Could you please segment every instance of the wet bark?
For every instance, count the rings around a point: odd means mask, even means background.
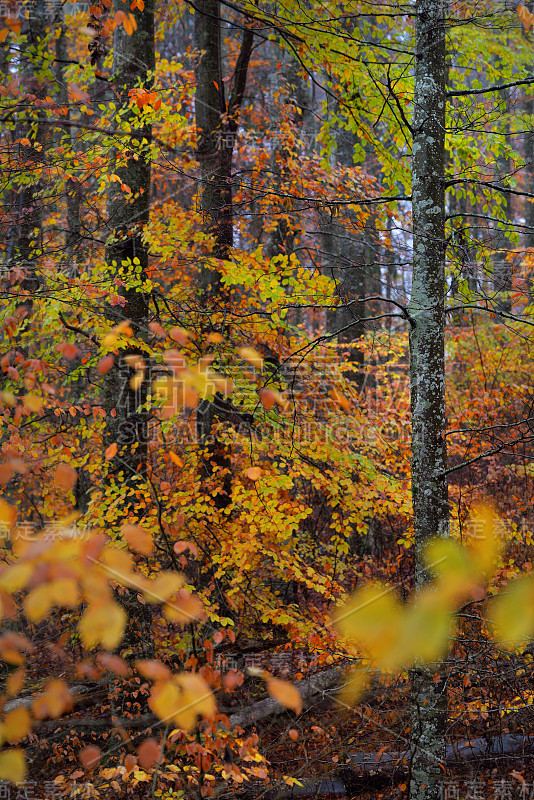
[[[446,462],[445,423],[444,317],[445,281],[445,201],[444,197],[446,56],[445,36],[446,0],[416,0],[416,51],[413,132],[413,283],[409,310],[411,319],[410,342],[410,367],[412,434],[412,484],[415,544],[414,563],[414,588],[419,589],[428,579],[422,558],[423,548],[431,537],[448,535],[448,512],[447,483],[443,474]],[[439,765],[444,762],[447,708],[444,678],[441,669],[418,665],[411,671],[412,693],[410,796],[413,800],[438,800],[443,769]]]

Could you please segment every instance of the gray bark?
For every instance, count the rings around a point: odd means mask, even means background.
[[[508,313],[512,310],[510,295],[512,287],[512,274],[511,263],[507,258],[508,251],[511,247],[510,241],[506,231],[496,226],[493,246],[495,250],[493,258],[493,277],[494,289],[499,295],[498,302],[502,309]],[[501,157],[497,161],[497,173],[495,179],[496,184],[502,186],[506,185],[504,180],[505,176],[511,172],[511,166],[509,158]],[[505,192],[502,196],[503,209],[506,220],[512,220],[511,196]],[[508,112],[508,95],[507,90],[501,90],[501,99],[506,115]],[[511,130],[507,123],[504,131],[509,135]]]
[[[415,588],[419,589],[428,579],[422,560],[422,550],[431,537],[448,535],[448,505],[446,480],[443,476],[446,462],[445,423],[444,318],[445,279],[445,204],[444,200],[446,55],[445,36],[446,0],[416,0],[416,48],[413,135],[413,283],[409,309],[411,319],[410,342],[410,372],[412,427],[412,484],[415,540],[414,567]],[[438,669],[418,665],[412,671],[412,696],[410,797],[414,800],[437,800],[440,792],[441,766],[445,757],[445,733],[447,718],[446,694],[443,676]],[[438,682],[434,682],[435,672],[440,676]]]
[[[65,232],[65,247],[68,267],[72,270],[81,238],[80,214],[81,210],[81,192],[80,185],[71,179],[67,179],[65,188],[67,212],[67,224]],[[71,117],[67,87],[67,81],[65,77],[65,67],[68,61],[67,40],[67,29],[63,17],[63,9],[60,9],[61,19],[59,29],[59,34],[56,39],[56,67],[57,103],[67,109],[67,114],[64,119],[67,131]],[[63,129],[59,129],[58,146],[63,137],[70,135]]]

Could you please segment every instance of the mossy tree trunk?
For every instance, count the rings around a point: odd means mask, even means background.
[[[420,589],[428,579],[422,557],[423,548],[431,537],[448,535],[448,508],[447,483],[444,474],[446,464],[445,423],[444,307],[445,293],[445,209],[444,186],[445,148],[446,60],[445,30],[447,15],[445,0],[417,0],[415,7],[416,23],[416,47],[413,134],[413,284],[409,310],[411,319],[410,342],[410,366],[412,433],[412,481],[415,545],[415,588]],[[440,784],[443,774],[447,705],[443,669],[417,665],[412,671],[411,767],[410,796],[413,800],[436,800],[440,797]]]

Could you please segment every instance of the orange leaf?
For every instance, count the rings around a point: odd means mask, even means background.
[[[118,449],[117,443],[112,443],[106,448],[105,453],[105,459],[109,461],[113,459],[117,453]]]
[[[302,699],[299,691],[294,685],[288,682],[269,676],[266,681],[266,686],[268,693],[282,705],[287,708],[293,710],[299,715],[302,710]]]
[[[89,770],[94,768],[98,764],[100,760],[102,755],[100,749],[94,745],[89,745],[82,750],[79,754],[79,758],[80,762],[84,768]]]
[[[135,666],[138,672],[144,677],[154,681],[165,680],[169,680],[171,676],[171,672],[167,666],[158,660],[139,660],[135,662]]]
[[[140,526],[128,524],[125,524],[121,530],[121,534],[130,549],[142,555],[151,555],[154,549],[154,545],[151,534]]]
[[[251,467],[247,469],[246,473],[248,478],[254,481],[258,480],[261,476],[262,474],[262,470],[258,467]]]
[[[112,367],[114,362],[114,356],[110,354],[105,356],[98,362],[97,367],[97,371],[99,375],[104,375],[108,373]]]
[[[179,467],[183,467],[183,462],[181,458],[175,453],[173,451],[169,451],[169,457],[172,462]]]
[[[171,329],[169,334],[170,338],[174,341],[182,346],[186,344],[189,335],[185,329],[176,326]]]
[[[117,655],[108,653],[102,653],[98,655],[97,659],[107,670],[111,671],[120,676],[124,677],[128,675],[130,671],[126,662]]]
[[[76,484],[78,477],[77,471],[73,467],[66,463],[60,463],[56,468],[54,472],[54,482],[59,486],[67,490],[73,489]]]

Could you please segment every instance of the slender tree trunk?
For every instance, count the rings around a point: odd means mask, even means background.
[[[505,230],[496,227],[494,240],[493,275],[494,290],[499,294],[498,304],[507,312],[511,312],[511,303],[510,294],[512,287],[512,277],[511,262],[506,258],[511,246],[508,234],[509,228]],[[494,180],[503,187],[505,184],[504,177],[511,172],[510,158],[500,157],[497,161],[497,173]],[[512,220],[512,208],[509,194],[504,194],[502,198],[504,212],[507,221]],[[509,100],[507,90],[501,90],[501,100],[506,116],[508,113]],[[505,129],[506,133],[510,135],[510,128],[507,122]]]
[[[534,130],[531,130],[531,123],[530,119],[526,126],[527,128],[524,139],[525,170],[526,174],[525,185],[525,190],[531,193],[534,191]],[[524,213],[525,219],[525,223],[528,227],[524,235],[524,247],[534,247],[534,202],[527,198],[525,201],[525,208]],[[532,118],[534,111],[534,98],[529,87],[529,93],[525,100],[525,114]]]
[[[122,283],[121,293],[125,299],[124,307],[108,308],[108,315],[114,321],[129,320],[135,337],[142,340],[146,337],[150,297],[143,285],[148,264],[148,250],[142,238],[143,229],[149,218],[151,170],[150,158],[142,141],[150,141],[151,129],[148,125],[140,129],[136,128],[133,112],[128,112],[122,122],[132,122],[132,136],[123,140],[124,149],[115,153],[116,164],[110,169],[121,179],[111,185],[107,206],[111,235],[106,250],[106,260],[110,270]],[[118,451],[111,465],[112,474],[123,470],[126,484],[133,488],[146,469],[148,426],[148,411],[137,409],[146,399],[149,382],[148,367],[140,386],[131,383],[136,370],[126,359],[140,350],[119,350],[114,367],[108,374],[104,389],[104,403],[106,410],[106,438],[108,443],[117,443]],[[122,109],[128,109],[130,104],[129,91],[137,86],[140,79],[145,86],[150,80],[149,75],[155,68],[154,29],[154,0],[146,0],[143,11],[134,10],[137,29],[129,36],[122,26],[117,27],[114,36],[114,65],[115,85]],[[124,10],[122,0],[115,0],[115,11]],[[132,190],[126,196],[120,184],[126,185]],[[133,490],[127,503],[133,502]]]
[[[219,0],[199,0],[195,8],[195,42],[199,55],[196,72],[195,116],[198,134],[197,154],[200,172],[200,204],[205,220],[206,230],[212,234],[215,240],[213,254],[216,258],[223,259],[227,257],[233,245],[232,170],[233,151],[237,129],[237,114],[242,104],[253,41],[253,31],[244,29],[241,49],[236,65],[232,92],[226,105],[222,69],[221,18]],[[223,296],[220,272],[202,264],[198,278],[201,300],[219,306]]]
[[[33,298],[41,283],[35,271],[42,253],[42,186],[38,180],[21,186],[20,190],[12,195],[13,213],[12,239],[8,247],[10,258],[10,266],[20,266],[26,275],[19,284],[26,294],[16,308],[22,313],[30,314],[33,306]],[[31,0],[28,5],[27,17],[22,27],[22,33],[26,35],[26,50],[22,76],[23,84],[36,95],[45,98],[47,88],[42,79],[36,79],[35,73],[38,68],[35,61],[39,46],[46,35],[47,7],[36,0]],[[26,168],[29,174],[40,167],[43,157],[43,150],[38,151],[32,146],[34,142],[41,144],[45,141],[40,111],[28,111],[28,115],[18,121],[16,133],[16,138],[34,138],[31,146],[19,144],[20,154],[27,164]]]
[[[446,462],[445,423],[444,316],[445,281],[445,204],[444,200],[446,69],[445,25],[446,21],[446,0],[416,0],[416,52],[413,133],[413,280],[410,307],[410,370],[412,425],[412,484],[415,540],[415,587],[420,588],[428,579],[422,560],[422,551],[429,538],[448,535],[448,513],[447,482],[443,475]],[[436,800],[440,795],[440,780],[443,774],[440,764],[444,762],[447,709],[444,679],[440,670],[419,665],[412,670],[411,770],[410,793],[411,800]]]
[[[81,208],[81,189],[79,184],[71,179],[67,179],[65,188],[67,213],[65,236],[66,265],[71,275],[76,273],[75,265],[81,234],[80,214]],[[65,77],[65,68],[68,62],[67,39],[67,29],[63,17],[63,9],[60,9],[61,18],[58,35],[56,35],[56,80],[58,88],[57,93],[57,103],[67,109],[65,120],[68,133],[65,133],[63,128],[59,129],[58,146],[61,142],[62,138],[71,135],[68,125],[71,119],[67,86],[67,81]]]

